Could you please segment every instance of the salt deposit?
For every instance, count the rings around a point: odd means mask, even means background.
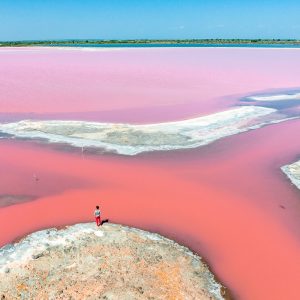
[[[286,165],[281,168],[283,172],[284,172],[294,185],[296,185],[300,190],[300,160],[292,164],[288,165]]]
[[[45,230],[33,233],[14,245],[8,245],[0,249],[0,297],[7,299],[97,299],[156,299],[197,299],[201,300],[224,299],[225,288],[216,282],[213,275],[199,257],[184,247],[159,235],[132,228],[107,223],[98,229],[94,223],[86,223],[73,225],[61,230],[53,229]]]
[[[275,101],[294,100],[300,100],[300,93],[298,92],[292,93],[293,92],[289,93],[283,94],[285,93],[269,95],[260,95],[247,97],[247,99],[257,101],[270,101],[268,102]]]
[[[75,147],[94,147],[102,149],[108,152],[113,152],[125,155],[135,155],[143,152],[182,149],[193,148],[209,144],[219,139],[253,129],[256,129],[265,125],[284,120],[285,116],[279,116],[276,109],[254,106],[244,106],[209,115],[191,119],[171,122],[139,125],[111,123],[105,123],[78,121],[62,121],[58,120],[42,121],[26,120],[13,123],[4,123],[0,124],[0,132],[12,135],[18,138],[40,139],[44,139],[51,143],[66,143]]]

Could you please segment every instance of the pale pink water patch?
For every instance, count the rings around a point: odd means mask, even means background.
[[[95,112],[99,112],[98,119],[105,119],[105,112],[109,112],[110,118],[131,121],[149,121],[167,120],[203,114],[221,110],[235,103],[237,97],[230,97],[223,100],[224,96],[242,94],[259,90],[274,88],[286,88],[298,86],[300,73],[299,49],[284,49],[198,48],[156,48],[144,49],[136,48],[99,50],[93,51],[40,48],[0,48],[0,71],[0,112],[9,112],[18,113],[30,112],[46,114],[53,113],[75,113],[74,118],[97,119]],[[94,112],[92,116],[78,113]],[[124,111],[128,114],[124,118]],[[124,110],[121,115],[120,110]]]

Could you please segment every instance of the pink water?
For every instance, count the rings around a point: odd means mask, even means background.
[[[100,203],[105,215],[113,221],[159,232],[188,246],[203,256],[220,279],[238,299],[297,299],[300,274],[300,193],[285,177],[279,169],[282,165],[295,161],[300,151],[300,121],[296,120],[267,127],[221,140],[206,147],[192,150],[144,154],[135,157],[83,154],[77,149],[59,149],[26,141],[0,140],[0,194],[21,194],[38,196],[38,200],[0,209],[0,241],[2,245],[30,232],[42,228],[92,220],[91,213],[95,204]],[[0,110],[2,118],[22,118],[30,112],[36,113],[39,118],[66,118],[142,122],[187,118],[225,109],[238,102],[237,96],[262,90],[298,87],[300,71],[300,51],[288,49],[194,49],[169,48],[165,49],[128,49],[94,52],[71,50],[28,50],[0,51]],[[36,182],[31,174],[37,174],[40,180]]]

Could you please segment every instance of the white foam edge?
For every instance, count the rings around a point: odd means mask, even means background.
[[[102,52],[119,51],[123,49],[123,47],[104,47],[106,46],[100,47],[91,47],[69,46],[71,47],[64,46],[66,47],[60,46],[26,46],[22,47],[0,47],[0,54],[2,53],[15,52],[13,53],[28,52],[41,52],[45,50],[54,50],[61,51],[59,50],[67,51],[71,51],[90,52]]]
[[[279,94],[268,95],[254,96],[250,96],[246,98],[252,100],[257,101],[263,101],[267,102],[276,101],[293,100],[300,100],[300,94],[298,91],[297,93]]]

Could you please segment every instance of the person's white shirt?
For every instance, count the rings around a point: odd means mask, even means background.
[[[96,209],[94,213],[95,217],[100,217],[101,212],[100,211],[99,209]]]

